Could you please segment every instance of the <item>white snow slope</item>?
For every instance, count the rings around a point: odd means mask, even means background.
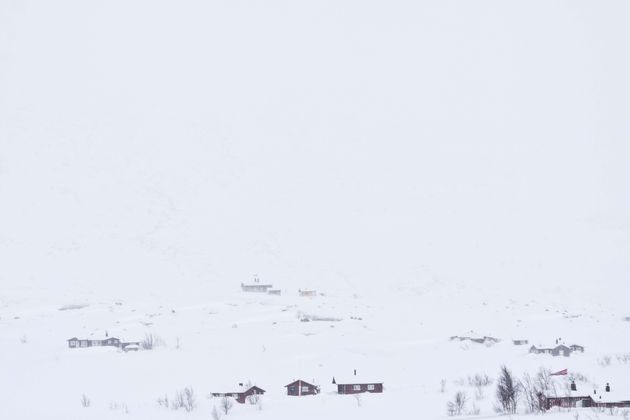
[[[614,356],[630,353],[628,296],[630,264],[630,106],[629,3],[625,1],[353,1],[298,1],[0,0],[0,419],[208,418],[215,403],[207,394],[250,379],[268,391],[261,407],[237,406],[228,418],[442,418],[455,391],[465,389],[481,416],[494,416],[493,386],[477,401],[465,377],[483,372],[495,379],[502,363],[519,375],[543,367],[582,372],[588,389],[609,382],[630,400],[629,368]],[[130,354],[108,349],[68,349],[65,340],[73,336],[101,338],[105,331],[132,341],[156,333],[166,344],[154,350]],[[346,376],[353,371],[385,381],[385,393],[356,398],[332,394],[331,376]],[[587,353],[563,360],[531,355],[509,340],[523,337],[548,346],[558,337],[587,346]],[[200,406],[190,414],[157,407],[156,398],[192,385]],[[256,273],[285,292],[281,297],[242,294],[238,285]],[[322,385],[322,395],[310,398],[287,398],[282,387],[298,376]],[[504,340],[492,348],[448,342],[450,335],[494,335]],[[343,319],[337,322],[299,322],[298,313]],[[298,289],[313,288],[326,295],[307,300],[296,295]],[[80,407],[83,393],[93,401],[89,408]],[[557,418],[573,418],[574,413],[555,413]],[[585,411],[583,418],[607,415]],[[60,311],[66,305],[88,306]]]

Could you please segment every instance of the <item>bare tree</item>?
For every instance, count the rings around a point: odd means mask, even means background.
[[[169,407],[169,402],[168,395],[164,395],[164,397],[161,397],[157,399],[157,401],[158,405],[162,407],[167,408]]]
[[[84,394],[83,394],[80,401],[81,401],[81,403],[82,407],[86,408],[90,407],[91,403],[90,399]]]
[[[213,420],[220,420],[222,417],[221,413],[217,410],[216,406],[213,406],[213,408],[211,414]]]
[[[445,392],[447,382],[446,379],[442,379],[440,382],[440,392],[443,393]]]
[[[259,404],[261,395],[256,393],[248,396],[247,395],[246,401],[251,405],[255,405]]]
[[[142,349],[147,350],[151,350],[159,346],[164,345],[164,341],[159,337],[155,335],[151,334],[146,334],[145,337],[140,344],[141,344]]]
[[[487,374],[482,374],[478,373],[472,376],[468,376],[468,382],[469,386],[479,387],[483,387],[491,385],[493,381],[492,380]]]
[[[466,405],[467,400],[467,396],[465,392],[459,391],[455,395],[453,400],[447,403],[447,414],[450,416],[457,416],[461,415]]]
[[[526,407],[528,412],[532,413],[541,411],[543,408],[541,404],[541,398],[542,390],[540,387],[540,383],[536,377],[532,377],[529,373],[525,373],[522,378],[520,382],[520,387],[525,400]]]
[[[516,414],[520,391],[520,387],[518,383],[515,382],[512,374],[506,366],[502,366],[500,375],[498,380],[496,394],[498,403],[503,412],[511,414]]]
[[[181,391],[177,391],[171,405],[174,410],[183,409],[187,412],[191,412],[195,409],[197,405],[196,398],[194,391],[191,387],[187,387]]]
[[[225,415],[228,415],[233,406],[233,402],[231,398],[226,396],[221,399],[220,406]]]

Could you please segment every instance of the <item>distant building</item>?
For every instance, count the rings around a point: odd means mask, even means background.
[[[551,348],[541,348],[534,346],[530,347],[529,353],[538,354],[549,354],[555,357],[560,356],[569,357],[575,351],[584,352],[584,347],[575,345],[569,347],[563,344],[561,344]]]
[[[449,338],[452,341],[468,341],[480,344],[484,344],[488,343],[493,344],[500,342],[500,339],[494,337],[488,336],[479,337],[459,336],[453,336]]]
[[[285,386],[287,389],[287,395],[292,396],[301,396],[314,395],[319,394],[320,390],[318,386],[313,385],[302,380],[297,380]]]
[[[587,407],[594,407],[594,401],[590,395],[579,395],[558,397],[554,396],[548,396],[540,395],[541,405],[546,411],[554,407],[566,408]]]
[[[570,346],[571,351],[574,352],[579,352],[584,353],[585,349],[584,347],[576,344],[574,344]]]
[[[247,292],[252,292],[267,293],[273,286],[270,284],[259,284],[261,283],[247,284],[241,283],[241,287],[242,291]]]
[[[268,292],[268,294],[273,295],[281,295],[281,290],[279,289],[269,289]]]
[[[317,296],[317,292],[314,290],[301,290],[301,288],[299,291],[299,295],[303,297],[315,297]]]
[[[383,382],[377,381],[367,380],[361,377],[357,377],[355,369],[354,375],[349,378],[340,380],[338,381],[333,378],[333,383],[337,384],[337,390],[338,394],[349,394],[372,393],[382,393],[384,389]]]
[[[132,351],[136,352],[139,351],[140,347],[138,344],[132,343],[126,343],[126,345],[122,347],[123,351],[128,352]]]
[[[255,395],[263,395],[266,391],[256,386],[252,386],[246,390],[237,392],[219,393],[212,393],[211,395],[214,397],[230,397],[235,399],[239,403],[244,404],[247,400],[248,397]]]
[[[74,337],[68,340],[67,340],[69,348],[76,348],[99,347],[106,346],[117,347],[121,347],[121,340],[117,338],[113,337],[109,337],[102,340],[83,339],[79,339],[76,337]]]
[[[608,382],[603,393],[593,390],[593,394],[589,395],[583,391],[578,393],[575,383],[572,383],[571,390],[568,395],[562,396],[547,396],[540,394],[541,405],[546,411],[554,407],[568,408],[583,407],[608,408],[626,408],[630,407],[630,400],[619,396],[612,392]]]
[[[513,340],[513,344],[517,346],[526,345],[528,344],[528,340],[524,339],[521,339],[517,340]]]

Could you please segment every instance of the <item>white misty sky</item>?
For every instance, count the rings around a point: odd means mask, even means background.
[[[630,2],[624,1],[127,1],[3,0],[0,9],[0,282],[10,286],[34,284],[63,288],[125,287],[206,281],[230,286],[255,274],[286,285],[416,283],[437,280],[476,284],[500,282],[511,287],[524,280],[552,286],[591,284],[599,288],[623,283],[630,267],[630,172],[627,165],[630,149],[630,57],[628,51]]]

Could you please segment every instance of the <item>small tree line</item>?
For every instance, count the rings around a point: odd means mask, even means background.
[[[541,368],[535,375],[525,373],[520,379],[514,376],[510,369],[506,366],[501,366],[495,389],[495,411],[506,414],[516,414],[522,405],[527,413],[536,413],[544,410],[540,395],[558,395],[549,370]],[[470,400],[465,392],[459,390],[447,404],[447,415],[452,416],[458,416],[464,414],[480,414],[473,400],[472,409],[466,410],[467,405]],[[468,385],[476,389],[475,396],[477,401],[484,398],[484,389],[492,385],[493,380],[485,374],[478,374],[468,377]],[[444,393],[446,381],[442,380],[440,384],[440,391]],[[580,377],[571,380],[580,380],[586,378]],[[460,379],[460,384],[464,382]]]

